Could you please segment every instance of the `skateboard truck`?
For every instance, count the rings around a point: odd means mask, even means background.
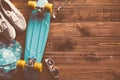
[[[16,65],[18,69],[20,69],[24,70],[26,68],[24,67],[31,68],[32,68],[40,72],[42,72],[42,63],[36,62],[36,59],[35,58],[31,59],[33,58],[29,58],[28,61],[27,65],[25,60],[18,60]]]
[[[36,59],[33,59],[29,58],[28,60],[28,64],[26,64],[26,66],[31,67],[33,67],[35,62],[36,62]]]
[[[50,71],[56,80],[57,79],[59,78],[59,71],[58,67],[55,67],[54,64],[54,60],[50,58],[46,59],[45,58],[45,62]]]
[[[39,7],[35,7],[37,8],[37,17],[42,18],[44,18],[44,8]]]

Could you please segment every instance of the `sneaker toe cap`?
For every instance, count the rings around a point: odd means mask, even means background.
[[[15,22],[15,28],[19,31],[24,31],[26,28],[26,22],[21,20],[22,21],[18,20],[20,21]]]

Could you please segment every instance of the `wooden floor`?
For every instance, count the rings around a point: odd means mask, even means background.
[[[53,58],[55,61],[56,66],[58,66],[60,71],[60,76],[59,80],[120,80],[120,0],[66,0],[68,1],[64,8],[60,12],[56,13],[57,17],[56,19],[51,19],[51,26],[48,41],[46,47],[44,58]],[[27,0],[12,0],[16,7],[22,12],[25,17],[27,22],[31,13],[31,11],[27,6]],[[42,73],[41,74],[39,80],[54,80],[45,68],[44,68]],[[23,33],[17,33],[17,38],[16,38],[20,43],[24,51],[25,39],[25,32],[21,32]],[[55,0],[56,2],[56,6],[58,6],[65,0]],[[16,80],[22,80],[20,76],[20,75],[14,78]]]

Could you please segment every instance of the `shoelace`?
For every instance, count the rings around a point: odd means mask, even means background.
[[[6,25],[5,21],[1,21],[0,26],[0,33],[1,33],[7,28]]]
[[[14,13],[15,12],[7,11],[8,15],[9,13],[9,18],[14,22],[16,22],[18,19]]]

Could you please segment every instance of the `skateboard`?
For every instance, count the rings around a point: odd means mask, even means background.
[[[0,78],[7,78],[7,76],[9,73],[10,72],[15,69],[16,69],[16,62],[20,59],[22,51],[21,45],[16,41],[14,40],[7,42],[1,41],[0,39]]]
[[[25,47],[24,60],[18,60],[17,64],[16,64],[18,69],[20,69],[24,70],[24,75],[25,79],[32,80],[37,80],[40,72],[42,72],[42,60],[46,44],[48,36],[50,25],[50,15],[52,11],[52,4],[48,3],[48,1],[46,0],[38,0],[37,2],[32,0],[33,1],[28,1],[28,5],[34,8],[34,11],[33,9],[28,23],[28,26],[26,34],[26,42]]]

